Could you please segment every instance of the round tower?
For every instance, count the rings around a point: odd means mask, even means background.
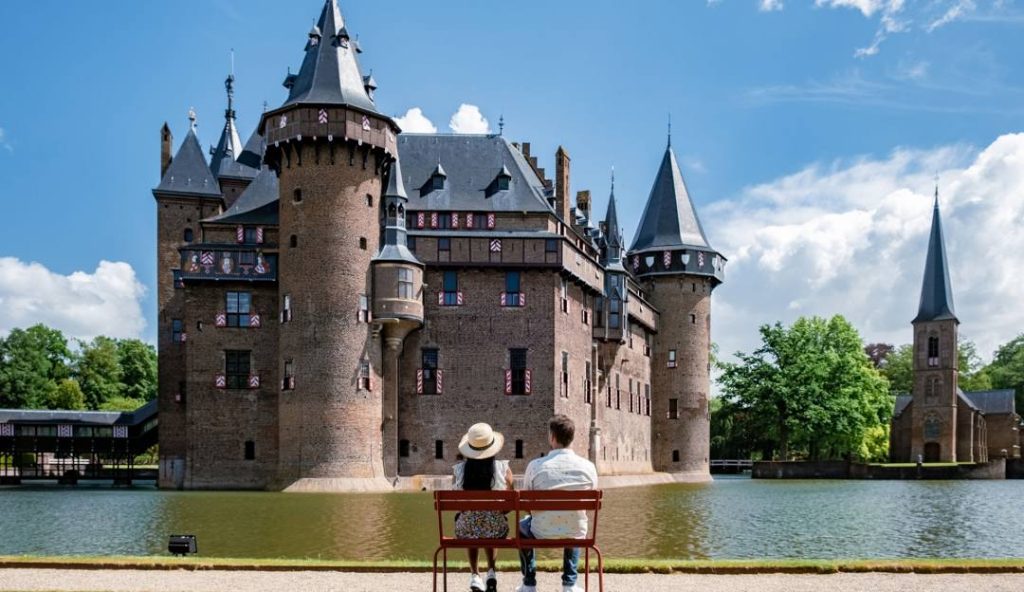
[[[648,299],[660,312],[658,331],[652,346],[652,449],[654,470],[671,473],[680,481],[709,481],[710,427],[709,415],[711,328],[711,293],[724,279],[725,258],[710,246],[688,193],[670,142],[650,194],[636,237],[627,255],[628,266],[644,286]]]
[[[379,341],[372,330],[370,263],[379,250],[382,182],[386,163],[397,154],[395,122],[377,112],[367,80],[361,74],[357,60],[358,46],[350,37],[335,0],[327,0],[317,24],[309,34],[303,64],[298,74],[290,74],[284,82],[290,96],[283,106],[264,115],[260,125],[267,142],[266,162],[278,173],[280,189],[279,213],[281,242],[278,277],[282,311],[279,350],[282,375],[279,436],[279,477],[283,487],[291,489],[382,489],[391,487],[384,478],[382,444],[381,358]]]

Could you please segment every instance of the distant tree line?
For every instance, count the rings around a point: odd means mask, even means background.
[[[157,355],[154,347],[136,339],[117,339],[101,336],[89,341],[76,340],[72,343],[58,330],[40,324],[24,329],[14,329],[0,341],[0,408],[126,411],[135,409],[157,396]]]

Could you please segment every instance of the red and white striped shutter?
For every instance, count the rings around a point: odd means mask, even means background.
[[[223,374],[217,374],[215,377],[215,387],[219,389],[226,389],[226,376]]]
[[[671,251],[663,251],[663,266],[668,269],[671,265],[671,261],[672,255]]]
[[[259,245],[264,243],[264,232],[265,232],[263,227],[257,227],[256,232],[256,241]]]
[[[260,387],[260,377],[257,375],[250,375],[248,379],[248,385],[250,389],[256,389]]]
[[[261,316],[258,314],[252,314],[250,317],[250,328],[261,328]]]
[[[227,325],[226,313],[222,312],[218,312],[215,317],[215,327],[226,327]]]
[[[466,220],[465,227],[468,229],[473,229],[474,227],[474,214],[472,213],[467,213],[466,216]]]
[[[187,333],[184,332],[180,334],[179,342],[181,343],[185,343],[187,340]]]
[[[244,227],[240,225],[236,229],[236,243],[243,243],[245,238],[244,233]]]
[[[487,229],[494,229],[496,224],[496,218],[494,213],[487,213]]]
[[[507,300],[506,293],[502,292],[500,296],[500,305],[503,307],[507,305]]]
[[[432,212],[431,215],[431,228],[435,228],[434,229],[438,228],[439,224],[439,217],[437,212]]]
[[[113,428],[113,437],[120,439],[126,439],[128,436],[128,425],[114,425]]]
[[[463,301],[463,294],[461,291],[457,292],[457,304],[458,306],[462,306],[464,302]]]
[[[435,369],[436,379],[436,394],[443,394],[443,370]]]
[[[531,394],[532,390],[532,371],[528,369],[525,372],[525,394]]]
[[[14,425],[6,423],[4,424],[0,424],[0,436],[9,437],[14,437]]]
[[[525,293],[519,293],[519,305],[520,307],[524,307],[526,306],[525,297]]]
[[[443,291],[438,293],[438,304],[442,306],[444,305],[444,293]]]
[[[459,214],[457,213],[451,213],[450,215],[451,221],[451,225],[453,229],[458,229],[459,227]]]
[[[500,253],[502,250],[502,243],[500,239],[492,239],[490,242],[490,253]]]
[[[505,394],[508,395],[512,393],[512,369],[505,369]]]
[[[417,369],[416,386],[416,390],[417,394],[423,394],[423,369]]]
[[[417,215],[417,228],[421,229],[425,227],[425,213],[423,212],[418,212]]]
[[[69,438],[73,437],[73,427],[70,425],[62,424],[58,425],[57,436],[59,438]]]

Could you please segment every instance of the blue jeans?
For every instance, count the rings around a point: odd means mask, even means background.
[[[574,586],[578,577],[578,561],[580,552],[579,548],[566,548],[563,552],[563,565],[562,582],[563,586]],[[536,554],[534,549],[521,549],[520,554],[521,571],[523,576],[523,584],[527,586],[536,586]],[[524,538],[536,538],[531,531],[532,517],[526,517],[520,522],[519,527],[520,536]]]

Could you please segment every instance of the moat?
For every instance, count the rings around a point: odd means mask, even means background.
[[[1024,513],[1012,511],[1024,491],[1024,482],[908,481],[754,481],[744,478],[720,478],[711,484],[698,486],[657,486],[609,490],[600,523],[600,544],[609,556],[688,559],[805,558],[1024,557]],[[0,489],[0,555],[28,554],[164,555],[168,533],[195,533],[198,537],[201,556],[380,560],[392,558],[428,559],[436,540],[436,524],[429,494],[341,495],[222,492],[167,492],[141,488],[129,490],[84,487],[71,491],[55,487]]]

